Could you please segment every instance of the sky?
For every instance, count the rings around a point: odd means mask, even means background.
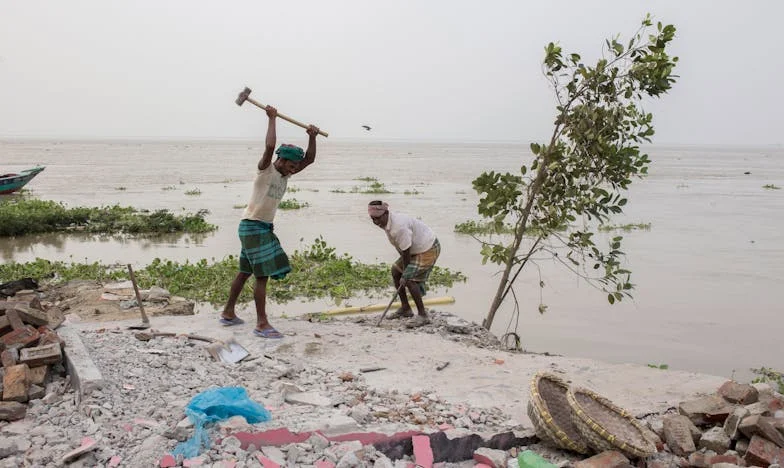
[[[281,113],[329,131],[331,139],[385,139],[449,141],[529,141],[546,139],[551,132],[555,105],[553,93],[540,70],[545,45],[552,41],[587,58],[597,58],[605,38],[618,34],[627,39],[647,12],[679,29],[671,52],[681,58],[676,72],[681,78],[669,94],[645,107],[655,114],[656,143],[738,145],[784,144],[784,43],[780,32],[784,3],[780,0],[731,1],[703,0],[466,1],[460,0],[397,1],[349,0],[317,1],[87,0],[0,0],[0,137],[61,138],[262,139],[267,120],[261,109],[233,104],[237,94],[247,85],[258,102],[275,105]],[[284,122],[278,126],[280,136],[299,135],[303,130]]]

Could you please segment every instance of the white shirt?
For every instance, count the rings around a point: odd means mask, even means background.
[[[436,239],[434,232],[425,224],[422,221],[407,215],[390,211],[387,224],[384,229],[391,243],[401,252],[410,248],[410,253],[414,255],[422,253],[430,249],[433,245]]]
[[[274,163],[270,163],[268,167],[263,170],[259,170],[254,181],[252,194],[247,207],[243,215],[243,219],[255,220],[269,223],[273,223],[278,206],[286,191],[287,186],[288,176],[284,176],[274,167]]]

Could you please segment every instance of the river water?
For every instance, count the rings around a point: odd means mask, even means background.
[[[634,300],[610,306],[603,294],[546,258],[521,277],[516,292],[521,306],[517,329],[527,350],[602,359],[606,361],[667,364],[672,368],[746,377],[750,367],[784,367],[784,190],[766,189],[762,185],[784,186],[784,147],[682,147],[655,146],[648,149],[653,162],[648,179],[634,182],[625,213],[613,223],[651,223],[650,229],[623,233],[628,265],[636,287]],[[157,257],[181,261],[218,258],[237,253],[236,226],[248,197],[255,166],[262,149],[258,142],[34,141],[0,141],[0,172],[10,172],[41,164],[48,168],[27,186],[34,197],[60,201],[74,207],[118,204],[150,209],[166,208],[175,212],[209,209],[208,221],[220,227],[214,234],[143,239],[92,238],[75,235],[46,235],[0,240],[0,257],[4,262],[36,259],[130,263],[141,267]],[[524,144],[446,144],[407,142],[335,142],[323,140],[315,164],[288,182],[300,191],[286,195],[310,205],[302,210],[278,211],[275,229],[287,252],[302,247],[320,235],[339,250],[366,262],[393,261],[396,253],[366,215],[366,202],[381,196],[331,192],[365,184],[356,178],[375,177],[394,193],[382,196],[392,208],[421,218],[435,230],[443,246],[439,264],[464,272],[470,280],[447,291],[434,291],[456,297],[455,305],[441,307],[478,323],[484,318],[497,286],[497,267],[482,264],[477,240],[453,233],[454,224],[478,218],[471,180],[486,169],[517,171],[520,162],[532,157]],[[315,312],[331,306],[325,301],[271,305],[271,315]],[[505,333],[513,312],[511,302],[498,313],[493,331]],[[546,286],[540,293],[549,311],[538,314],[540,275]],[[358,299],[352,305],[386,302],[386,298]],[[196,196],[184,193],[196,189],[202,193]]]

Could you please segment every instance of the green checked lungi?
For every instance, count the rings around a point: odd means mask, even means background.
[[[393,269],[402,273],[402,277],[415,282],[419,285],[420,292],[423,296],[427,293],[425,284],[429,276],[435,265],[436,261],[440,255],[441,249],[440,243],[437,238],[430,249],[422,253],[411,256],[409,264],[404,266],[402,256],[394,263]]]
[[[279,280],[284,278],[292,270],[287,256],[282,248],[278,239],[274,233],[272,224],[260,221],[243,219],[240,223],[238,231],[241,244],[241,250],[239,258],[239,268],[242,273],[252,274],[256,277],[269,277]]]

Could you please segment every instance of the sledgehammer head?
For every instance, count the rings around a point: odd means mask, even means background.
[[[242,106],[242,105],[248,98],[251,92],[251,88],[245,87],[243,91],[239,93],[239,94],[235,102],[238,106]]]

